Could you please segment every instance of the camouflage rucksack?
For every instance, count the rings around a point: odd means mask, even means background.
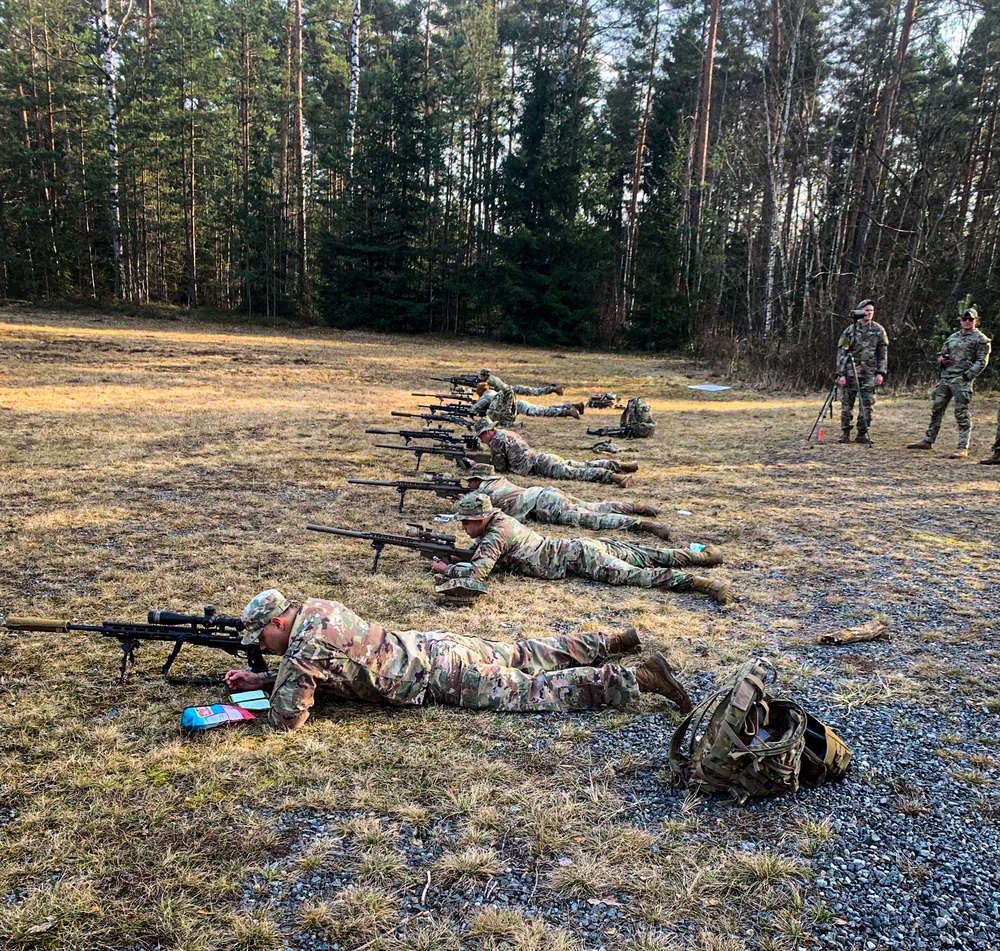
[[[653,419],[650,407],[646,402],[636,396],[629,399],[620,419],[620,427],[623,431],[622,435],[631,438],[647,438],[653,435],[657,424]]]
[[[810,786],[844,776],[852,754],[836,733],[808,714],[798,703],[772,698],[768,693],[768,685],[775,680],[775,671],[762,660],[751,660],[740,666],[718,692],[702,701],[681,723],[671,741],[669,759],[671,781],[703,794],[726,792],[741,803],[751,797],[771,796],[798,790],[800,780]],[[808,735],[810,752],[805,754]]]

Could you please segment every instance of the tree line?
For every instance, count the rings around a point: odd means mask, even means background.
[[[1000,96],[999,15],[991,0],[969,3],[900,0],[474,0],[92,0],[17,0],[0,5],[0,297],[167,303],[397,332],[474,333],[530,344],[670,349],[690,343],[738,372],[750,359],[780,380],[802,382],[831,363],[830,350],[857,299],[873,297],[893,339],[892,368],[901,378],[925,371],[927,353],[954,322],[960,302],[975,301],[989,330],[997,297],[1000,222],[995,154]]]

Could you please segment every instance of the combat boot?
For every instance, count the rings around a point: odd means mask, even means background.
[[[993,451],[991,456],[985,459],[980,460],[980,464],[989,465],[1000,465],[1000,448],[995,448]]]
[[[686,690],[676,677],[668,662],[662,654],[656,653],[635,669],[636,680],[640,693],[653,693],[661,695],[675,704],[682,713],[689,713],[694,707]]]
[[[574,404],[567,407],[565,415],[571,418],[577,419],[581,419],[581,414]]]
[[[586,403],[582,402],[577,402],[572,404],[577,410],[581,415],[585,413]]]
[[[925,440],[921,440],[907,445],[906,449],[926,450],[930,450],[933,444]]]
[[[550,392],[555,395],[562,396],[564,392],[564,389],[562,385],[550,384]]]
[[[858,431],[854,440],[856,443],[867,444],[869,441],[869,437],[867,432]]]
[[[622,488],[628,488],[632,483],[632,475],[621,473],[613,473],[610,477],[609,482],[612,484]]]
[[[958,448],[947,457],[950,459],[961,459],[968,458],[969,454],[969,450],[966,448]]]
[[[629,473],[633,473],[638,470],[639,466],[638,462],[623,462],[618,464],[618,468],[620,472]]]
[[[652,503],[644,502],[638,502],[633,504],[633,514],[644,517],[656,517],[659,513],[660,507]]]
[[[836,441],[842,444],[851,442],[850,429],[843,429],[840,438]]]
[[[692,576],[690,584],[690,590],[707,595],[721,605],[729,604],[732,600],[729,581],[713,579],[699,576]]]
[[[694,566],[709,567],[717,566],[723,564],[723,553],[720,547],[708,544],[704,546],[700,551],[694,552],[689,552],[690,564]]]
[[[608,654],[634,653],[640,648],[640,640],[635,627],[629,627],[621,631],[606,634],[606,649]]]
[[[641,520],[636,527],[638,531],[650,533],[655,535],[663,540],[669,540],[670,536],[670,529],[667,523],[658,522],[647,520]]]

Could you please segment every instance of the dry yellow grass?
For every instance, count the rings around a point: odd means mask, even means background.
[[[525,351],[467,341],[392,338],[318,331],[248,331],[180,319],[154,321],[7,310],[0,311],[0,540],[0,609],[2,613],[143,620],[148,609],[198,610],[207,602],[234,614],[257,589],[275,584],[292,597],[332,596],[363,615],[400,628],[451,628],[503,639],[636,624],[648,649],[663,649],[688,677],[719,671],[748,655],[815,634],[813,619],[831,606],[865,621],[873,611],[840,582],[851,570],[892,566],[880,605],[905,606],[934,575],[960,576],[977,567],[990,541],[972,532],[928,530],[926,517],[946,506],[968,512],[997,483],[993,469],[896,451],[924,429],[926,401],[884,399],[877,410],[878,448],[803,445],[821,400],[733,391],[712,397],[686,390],[699,370],[680,361],[618,355]],[[456,928],[469,948],[576,948],[572,930],[519,911],[484,911],[462,923],[401,910],[401,891],[456,888],[497,878],[514,858],[534,872],[533,894],[617,903],[621,915],[605,936],[609,947],[675,947],[654,929],[683,917],[694,924],[698,948],[743,948],[742,914],[765,909],[798,936],[801,831],[770,851],[741,853],[739,828],[682,815],[683,798],[645,829],[631,824],[620,783],[644,769],[633,754],[594,761],[592,735],[626,728],[661,704],[565,722],[430,709],[401,711],[327,706],[297,735],[266,735],[252,729],[182,739],[176,722],[180,709],[223,693],[166,684],[156,674],[167,651],[150,644],[124,687],[115,684],[116,644],[80,635],[0,634],[0,732],[5,770],[0,779],[0,943],[13,948],[272,948],[305,931],[348,942],[343,947],[450,948]],[[647,397],[661,423],[656,439],[633,445],[643,464],[631,496],[659,501],[680,545],[696,540],[722,543],[738,602],[723,611],[698,596],[500,577],[473,607],[456,612],[435,603],[425,561],[406,551],[387,550],[374,577],[366,544],[304,532],[306,521],[399,531],[395,492],[346,485],[348,477],[392,478],[412,467],[411,457],[375,449],[365,426],[391,426],[391,408],[413,408],[430,377],[474,370],[486,363],[510,381],[566,381],[569,400],[609,389]],[[846,709],[917,690],[910,677],[872,677],[832,652],[829,667],[845,676],[827,700]],[[524,431],[530,443],[579,459],[593,442],[582,425],[614,425],[618,413],[589,411],[583,420],[529,420]],[[455,836],[426,869],[414,867],[400,842],[433,833],[442,822]],[[354,876],[360,887],[334,894],[292,892],[294,882],[334,867]],[[226,657],[190,648],[174,667],[179,675],[222,671]],[[979,636],[997,632],[974,613],[983,586],[971,582],[955,607]],[[406,520],[428,519],[444,503],[416,492],[407,498]],[[612,489],[578,483],[564,486],[585,499],[605,498]],[[982,435],[996,407],[983,399],[974,409]],[[318,815],[322,834],[299,820]],[[987,781],[973,768],[960,781]]]

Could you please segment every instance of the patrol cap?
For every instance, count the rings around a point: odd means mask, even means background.
[[[479,377],[488,377],[492,376],[492,371],[487,368],[483,368],[479,370]]]
[[[971,316],[974,321],[978,321],[978,310],[974,307],[970,307],[963,311],[962,317]]]
[[[461,520],[473,520],[487,518],[493,511],[492,503],[489,497],[480,493],[471,493],[461,498],[455,506],[456,515]]]
[[[495,467],[487,463],[478,463],[473,463],[467,467],[466,474],[467,479],[475,478],[480,479],[494,476],[496,473]]]
[[[242,644],[247,645],[257,643],[261,632],[272,619],[280,615],[290,606],[291,602],[277,589],[265,589],[251,599],[241,613],[241,619],[244,625],[244,634],[242,638]]]
[[[487,431],[496,429],[497,424],[488,416],[473,421],[472,429],[477,436]]]
[[[858,303],[855,309],[859,310],[869,305],[875,306],[875,301],[871,299],[864,299]]]

